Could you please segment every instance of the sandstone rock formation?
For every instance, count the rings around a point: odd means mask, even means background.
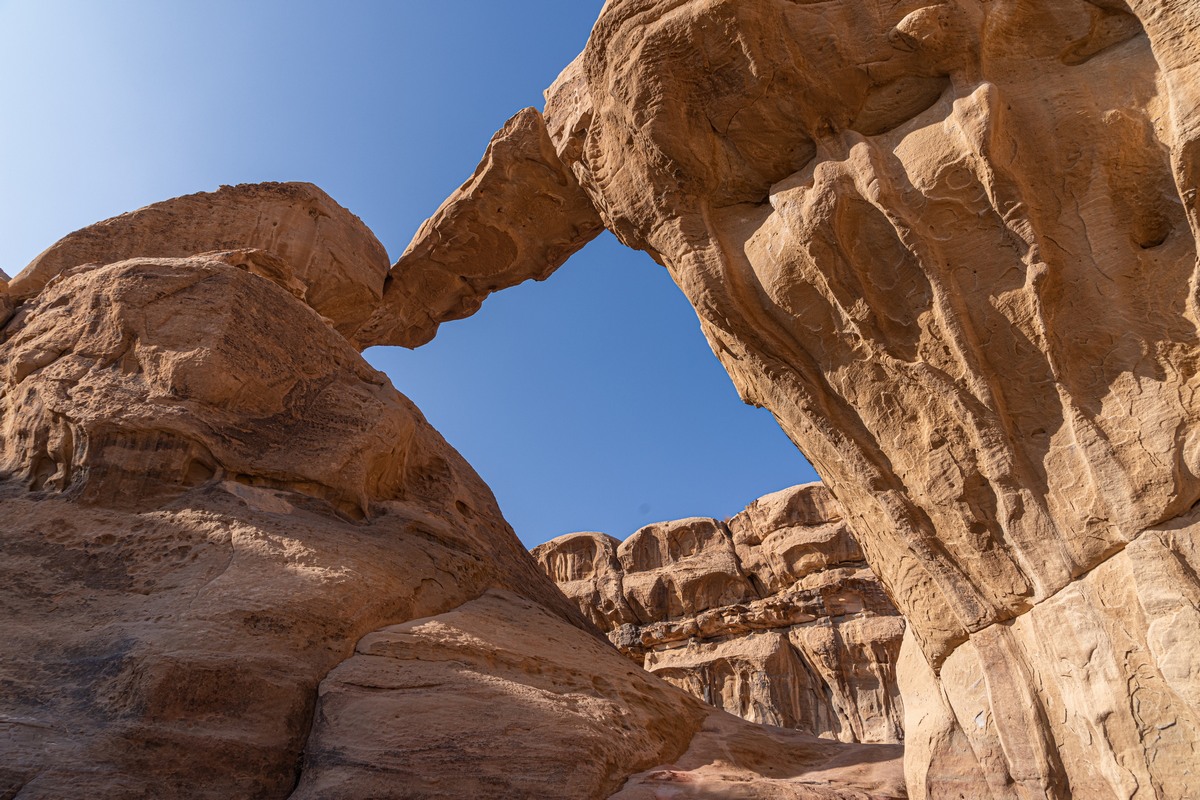
[[[567,258],[603,230],[602,221],[570,170],[559,160],[542,116],[531,108],[516,114],[494,137],[474,175],[447,200],[434,216],[424,223],[389,275],[382,305],[354,337],[362,347],[384,343],[415,347],[432,339],[440,323],[472,315],[490,293],[530,279],[544,279],[565,262]]]
[[[12,298],[9,291],[9,277],[0,270],[0,326],[8,321],[15,307],[15,302]]]
[[[408,402],[314,311],[271,282],[209,256],[137,259],[69,271],[20,308],[1,336],[0,361],[1,587],[6,646],[0,657],[4,797],[282,797],[295,780],[296,763],[308,733],[317,683],[372,628],[453,608],[491,587],[507,587],[570,619],[578,618],[529,562],[484,484]]]
[[[0,797],[40,800],[99,798],[465,797],[474,796],[601,798],[623,789],[638,796],[684,782],[693,797],[732,783],[761,797],[902,797],[899,747],[824,743],[798,732],[766,732],[703,704],[628,663],[545,578],[504,521],[488,488],[388,380],[365,363],[347,336],[382,276],[374,264],[382,250],[369,232],[312,186],[267,184],[169,201],[70,235],[17,276],[0,334],[0,657]],[[762,740],[787,760],[764,759],[754,743]]]
[[[217,191],[200,193],[167,200],[93,225],[66,236],[42,253],[12,281],[10,291],[17,302],[32,298],[62,271],[83,264],[107,264],[135,257],[184,257],[212,251],[263,251],[248,255],[241,265],[282,285],[328,319],[341,334],[350,334],[363,324],[380,303],[389,266],[387,252],[365,225],[321,190],[307,183],[264,183],[222,187]]]
[[[548,90],[544,117],[552,143],[610,231],[664,264],[696,308],[703,331],[747,402],[767,406],[811,460],[843,507],[869,561],[908,621],[903,666],[909,790],[914,797],[1200,797],[1199,579],[1200,417],[1197,366],[1197,157],[1200,152],[1200,8],[1171,0],[899,0],[609,0],[584,51]],[[543,229],[589,235],[564,216],[524,228],[508,214],[507,229],[535,250]],[[536,196],[541,182],[518,174]]]
[[[360,797],[384,798],[545,797],[561,798],[722,797],[732,790],[747,798],[903,798],[899,745],[839,745],[796,732],[754,726],[703,705],[630,664],[612,649],[529,601],[501,591],[492,591],[450,612],[377,630],[360,641],[354,656],[338,666],[322,684],[314,730],[307,749],[302,779],[293,797],[302,800]],[[645,765],[630,777],[631,765]]]
[[[905,626],[864,560],[833,497],[818,483],[778,492],[758,500],[727,522],[698,517],[642,527],[622,544],[602,533],[570,533],[539,546],[532,552],[545,573],[635,662],[693,695],[748,720],[850,742],[900,742],[903,737],[903,711],[894,674]]]
[[[181,250],[96,251],[88,237],[1,287],[5,534],[6,619],[20,620],[5,662],[5,781],[34,797],[104,787],[110,797],[199,785],[188,765],[223,763],[213,794],[272,793],[292,779],[315,684],[366,632],[456,608],[491,589],[514,592],[568,620],[574,614],[534,572],[473,477],[406,405],[370,376],[298,295],[355,345],[424,342],[442,321],[471,313],[490,291],[547,274],[604,226],[666,267],[696,308],[703,330],[746,401],[768,407],[821,473],[907,625],[899,666],[910,797],[1200,797],[1200,612],[1197,240],[1197,159],[1200,154],[1200,9],[1172,0],[830,0],[609,0],[584,51],[549,89],[545,112],[523,111],[498,136],[473,179],[446,203],[384,278],[372,255],[342,274],[347,303],[327,305],[310,277],[324,275],[255,233],[188,239]],[[759,761],[775,734],[721,732],[724,718],[695,736],[673,770],[643,772],[623,790],[731,793],[741,768],[800,775],[784,755]],[[251,393],[216,375],[242,358],[238,343],[318,342],[296,375],[267,369]],[[203,284],[288,309],[279,322],[208,312]],[[369,443],[376,429],[424,431],[414,470],[396,441],[386,453],[338,445],[344,432]],[[338,598],[327,581],[361,548],[361,573],[396,589]],[[653,577],[630,595],[596,584],[604,614],[633,614],[655,603]],[[706,597],[732,598],[747,588],[727,572],[709,584],[682,570],[677,577]],[[329,728],[313,740],[308,769],[334,763],[338,689]],[[383,635],[378,647],[439,648],[415,628]],[[710,754],[745,734],[759,755],[719,763]],[[294,461],[284,433],[253,445],[253,428],[304,431]],[[355,477],[341,479],[309,453],[326,446]],[[469,575],[439,590],[424,565]],[[172,785],[155,769],[174,758],[185,767]],[[330,397],[345,394],[359,405],[344,417]],[[310,529],[272,515],[317,514]],[[236,662],[249,663],[244,685],[229,677]],[[214,556],[185,560],[205,542]]]

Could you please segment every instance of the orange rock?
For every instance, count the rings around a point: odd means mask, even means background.
[[[351,797],[395,798],[548,797],[571,799],[660,797],[656,789],[668,785],[674,797],[720,798],[736,787],[737,797],[839,800],[904,797],[899,747],[894,745],[849,745],[819,740],[802,733],[755,726],[705,705],[634,666],[615,651],[532,602],[502,591],[492,591],[447,613],[377,630],[362,639],[353,655],[323,680],[300,783],[292,796],[298,800]]]
[[[655,783],[632,775],[670,771],[781,796],[895,796],[903,777],[899,748],[821,743],[794,731],[763,734],[791,754],[786,777],[745,752],[729,762],[722,754],[758,737],[754,726],[713,709],[628,663],[538,569],[503,519],[488,488],[415,410],[308,301],[321,279],[273,250],[246,246],[178,257],[156,256],[66,266],[20,303],[0,334],[0,601],[6,645],[0,655],[0,796],[37,798],[424,797],[520,796],[590,798]],[[597,538],[558,562],[562,573],[585,585],[616,552],[613,544]],[[131,245],[112,240],[105,245],[124,254]]]
[[[5,646],[0,654],[0,795],[38,797],[284,797],[297,780],[297,762],[309,733],[318,682],[372,629],[449,610],[492,588],[504,588],[586,628],[586,623],[541,574],[502,517],[488,488],[403,396],[310,308],[268,280],[207,256],[138,259],[68,271],[23,306],[0,338],[0,588]]]
[[[604,230],[599,216],[571,173],[558,159],[541,115],[533,108],[517,113],[493,138],[475,172],[416,233],[412,242],[391,270],[382,306],[354,336],[361,348],[384,344],[416,347],[432,339],[440,323],[473,315],[490,293],[531,279],[544,280],[572,254]]]

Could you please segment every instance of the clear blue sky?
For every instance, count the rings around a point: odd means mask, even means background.
[[[542,104],[541,92],[582,47],[602,4],[596,0],[411,0],[336,2],[247,0],[0,0],[0,268],[12,275],[58,237],[87,224],[168,197],[240,182],[299,180],[315,182],[370,225],[395,260],[419,225],[474,168],[490,136],[515,110]],[[508,519],[528,546],[573,530],[601,530],[622,538],[647,522],[696,515],[727,517],[761,494],[817,477],[766,412],[743,405],[701,334],[693,312],[664,270],[606,235],[576,256],[547,282],[525,284],[490,298],[475,317],[443,326],[437,340],[416,351],[377,348],[367,353],[492,486]]]

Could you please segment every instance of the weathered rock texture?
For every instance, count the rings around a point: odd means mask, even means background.
[[[15,302],[10,293],[9,288],[9,278],[0,270],[0,326],[8,321],[15,307]]]
[[[1197,173],[1200,154],[1200,7],[1170,0],[898,0],[613,0],[607,3],[584,51],[548,91],[544,116],[553,145],[612,232],[665,265],[697,309],[703,331],[747,401],[768,407],[839,498],[867,556],[908,621],[904,676],[909,790],[914,797],[1200,797],[1200,609],[1196,541],[1200,474],[1197,377]]]
[[[897,742],[903,739],[903,716],[895,674],[904,627],[845,525],[839,506],[819,483],[766,495],[726,522],[699,517],[643,527],[623,543],[601,533],[570,533],[533,549],[543,570],[624,653],[648,670],[713,705],[754,722],[795,729],[848,742]]]
[[[599,216],[572,173],[558,158],[541,113],[527,108],[513,117],[494,137],[474,175],[447,200],[435,215],[425,222],[390,273],[381,307],[354,336],[363,348],[375,344],[421,345],[433,338],[440,323],[473,315],[490,293],[529,280],[547,278],[577,250],[604,230]]]
[[[10,291],[17,302],[31,298],[64,271],[82,264],[107,264],[135,257],[184,257],[212,251],[257,250],[243,258],[245,268],[276,281],[331,321],[339,333],[350,334],[366,321],[380,303],[389,266],[387,252],[365,225],[316,186],[304,183],[265,183],[224,186],[212,193],[199,193],[168,200],[104,221],[68,235],[42,253],[12,281]]]
[[[799,732],[762,732],[631,666],[542,574],[501,516],[490,491],[387,379],[368,366],[345,335],[382,251],[369,232],[312,187],[268,185],[178,199],[70,235],[12,282],[19,290],[0,339],[0,797],[39,800],[67,798],[453,798],[489,796],[598,799],[627,787],[636,796],[684,781],[695,795],[734,784],[758,797],[899,797],[903,781],[899,747],[822,742]],[[752,744],[761,739],[788,756],[784,766],[763,760]],[[264,240],[262,224],[278,217],[280,229]],[[233,228],[207,227],[216,215]]]
[[[528,560],[484,484],[408,402],[315,312],[269,281],[208,256],[135,259],[68,272],[19,309],[0,342],[0,506],[0,598],[6,645],[0,657],[0,775],[4,797],[279,797],[287,794],[309,729],[317,684],[370,629],[447,610],[493,587],[507,587],[570,619],[579,618]]]
[[[904,794],[899,745],[840,745],[797,732],[758,727],[706,706],[639,669],[612,649],[533,603],[507,592],[493,591],[448,613],[377,630],[362,639],[353,657],[339,665],[322,684],[303,777],[293,797],[302,800],[349,798],[462,798],[469,797],[562,798],[720,797],[781,798],[902,798]]]

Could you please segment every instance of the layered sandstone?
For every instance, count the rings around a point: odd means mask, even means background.
[[[490,592],[447,613],[380,629],[361,639],[353,656],[332,671],[321,686],[313,734],[306,749],[304,771],[293,797],[299,800],[336,800],[347,797],[418,798],[512,797],[517,798],[714,798],[730,796],[776,800],[861,800],[905,797],[898,745],[842,745],[800,733],[752,725],[701,703],[632,665],[613,649],[530,601],[500,590]]]
[[[0,657],[0,795],[23,797],[279,797],[287,794],[310,727],[317,685],[366,632],[397,621],[440,613],[494,587],[518,592],[567,619],[582,621],[532,566],[483,483],[407,401],[313,310],[284,288],[213,255],[182,258],[140,258],[71,270],[22,306],[0,336],[0,550],[0,593],[6,645]]]
[[[389,381],[364,361],[346,335],[372,286],[381,284],[378,242],[346,211],[307,185],[265,185],[169,201],[70,235],[18,276],[0,334],[0,603],[5,645],[0,659],[0,796],[36,800],[64,798],[511,797],[603,798],[623,789],[635,797],[683,782],[702,793],[733,783],[759,797],[902,797],[899,747],[824,743],[796,731],[764,734],[637,669],[613,649],[538,569],[502,517],[488,488]],[[761,738],[789,756],[783,772],[751,746]]]
[[[1197,536],[1200,465],[1197,323],[1197,155],[1200,151],[1200,9],[1186,3],[1151,0],[800,2],[785,0],[610,0],[582,53],[548,90],[544,117],[554,147],[613,234],[664,264],[695,307],[705,334],[747,402],[768,407],[838,497],[868,559],[909,623],[902,664],[910,793],[916,797],[1190,797],[1199,795],[1200,692]]]
[[[900,742],[903,737],[903,714],[895,672],[905,625],[865,562],[832,496],[819,484],[808,484],[763,497],[726,522],[700,517],[645,526],[622,543],[601,533],[570,533],[539,546],[532,552],[545,572],[623,652],[645,669],[709,703],[748,720],[850,742]]]

